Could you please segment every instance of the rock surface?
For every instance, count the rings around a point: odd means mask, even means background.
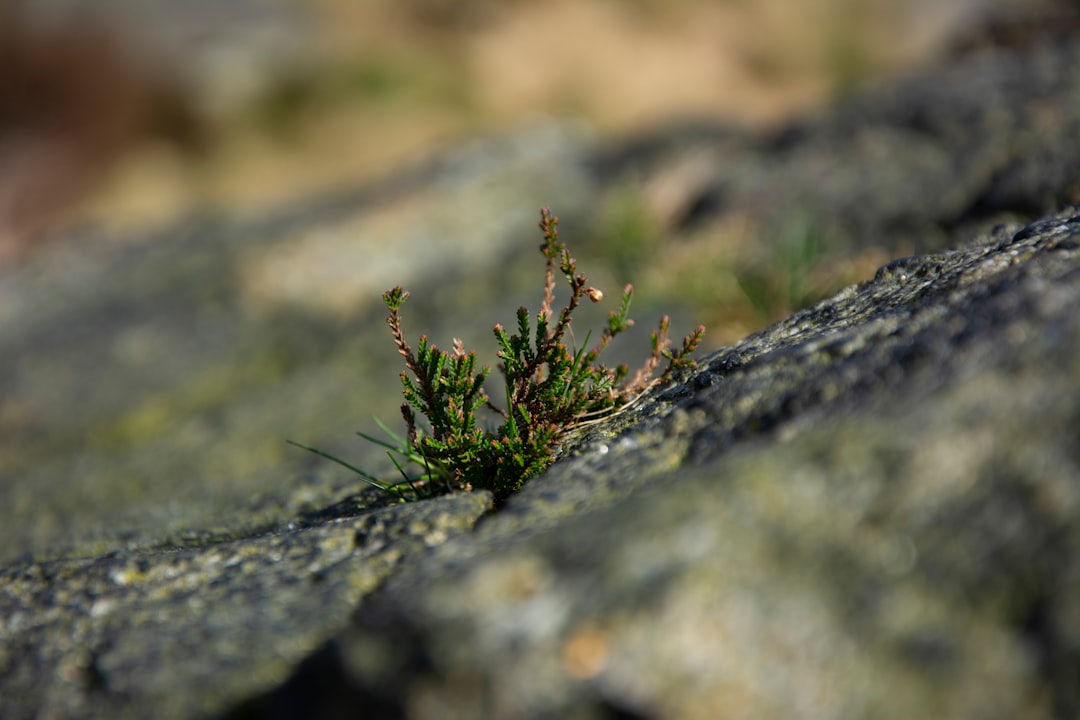
[[[288,717],[292,708],[308,708],[323,717],[345,717],[350,708],[378,708],[377,715],[416,717],[753,717],[757,718],[1072,717],[1080,707],[1080,562],[1080,453],[1076,435],[1080,396],[1080,210],[1016,230],[1003,230],[966,249],[904,259],[882,268],[877,277],[713,356],[682,383],[619,420],[626,428],[609,439],[594,439],[520,492],[470,534],[455,538],[363,601],[349,630],[322,648],[279,691],[241,708],[234,717]]]
[[[156,243],[85,237],[94,254],[62,249],[2,278],[0,311],[0,717],[291,717],[881,717],[1068,718],[1080,712],[1080,370],[1080,208],[1066,207],[1035,222],[1016,219],[1067,200],[1076,186],[1080,45],[1062,44],[977,55],[949,70],[862,98],[771,141],[720,130],[615,152],[600,152],[574,127],[548,125],[470,146],[386,184],[257,218],[204,218],[164,232]],[[310,440],[372,412],[392,418],[396,392],[374,370],[395,362],[376,308],[356,305],[387,283],[439,280],[428,301],[417,294],[414,315],[434,336],[461,320],[477,337],[520,302],[515,264],[482,290],[474,279],[518,255],[508,239],[528,232],[534,206],[550,202],[574,222],[606,186],[634,173],[674,167],[711,146],[717,169],[685,192],[687,220],[735,212],[775,221],[810,207],[848,228],[843,243],[876,242],[878,232],[924,253],[888,263],[871,279],[707,357],[676,383],[568,442],[562,459],[496,511],[482,492],[397,506],[304,457],[286,455],[280,437]],[[393,266],[394,244],[434,249],[413,269]],[[340,266],[380,267],[334,295]],[[300,264],[299,278],[324,278],[293,296],[279,269]],[[514,211],[485,216],[481,197]]]
[[[794,124],[768,136],[754,139],[712,127],[688,127],[681,133],[665,132],[599,156],[596,165],[602,177],[644,167],[676,177],[694,177],[671,211],[676,222],[691,224],[730,214],[745,216],[764,236],[802,214],[853,248],[877,242],[918,251],[936,250],[966,239],[976,227],[1020,214],[1036,216],[1080,198],[1075,168],[1080,160],[1080,117],[1075,110],[1080,52],[1072,39],[1036,45],[1023,50],[977,53],[941,70],[865,92],[822,115]]]

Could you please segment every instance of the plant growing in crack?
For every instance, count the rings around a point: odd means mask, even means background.
[[[399,286],[385,292],[383,299],[390,313],[386,321],[407,369],[400,374],[405,401],[400,408],[407,428],[403,437],[379,422],[387,440],[360,433],[363,438],[385,448],[402,478],[393,482],[380,479],[329,453],[296,442],[291,443],[338,463],[360,475],[367,482],[403,500],[420,499],[460,489],[488,489],[501,501],[554,461],[558,440],[570,429],[614,413],[658,382],[666,382],[676,369],[694,365],[689,356],[699,344],[705,329],[701,325],[683,339],[681,347],[673,348],[668,337],[669,318],[665,315],[651,336],[651,354],[632,377],[626,365],[609,368],[598,360],[613,338],[634,325],[628,314],[634,288],[625,286],[618,310],[612,312],[594,347],[587,349],[591,335],[587,335],[581,348],[571,350],[565,339],[572,336],[572,315],[585,299],[599,303],[604,293],[590,285],[558,234],[558,219],[545,206],[539,224],[545,242],[539,248],[546,261],[543,302],[534,317],[525,307],[518,308],[514,334],[498,324],[493,329],[499,348],[497,366],[505,382],[501,406],[487,396],[484,385],[492,368],[477,365],[476,355],[455,338],[450,351],[443,351],[422,335],[414,349],[405,337],[400,311],[410,294]],[[554,313],[556,277],[561,274],[571,289],[569,298],[558,314]],[[484,407],[502,419],[497,428],[489,429],[478,423],[477,414]],[[668,364],[659,379],[653,379],[663,360]]]

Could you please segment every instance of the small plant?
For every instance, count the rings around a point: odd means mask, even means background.
[[[651,338],[652,354],[631,378],[625,364],[611,369],[597,360],[613,338],[633,325],[628,314],[634,288],[625,286],[618,310],[613,311],[595,346],[587,350],[591,334],[585,337],[583,348],[571,349],[565,342],[571,331],[572,315],[585,299],[599,303],[604,293],[590,285],[557,233],[558,219],[543,207],[539,224],[545,239],[540,249],[546,261],[543,302],[534,317],[525,307],[518,308],[516,334],[497,324],[493,330],[498,346],[499,370],[505,380],[502,406],[493,403],[483,388],[492,368],[477,366],[476,355],[455,338],[450,351],[441,350],[421,335],[415,351],[405,338],[400,311],[410,294],[399,286],[382,295],[389,312],[387,323],[407,369],[400,374],[405,401],[400,408],[407,428],[404,438],[378,422],[389,441],[359,433],[365,439],[386,448],[402,479],[392,483],[382,480],[326,452],[297,443],[292,443],[357,472],[365,481],[404,500],[419,499],[458,489],[489,489],[501,500],[551,463],[558,440],[567,431],[586,422],[605,417],[632,401],[655,383],[667,381],[675,369],[694,365],[688,357],[698,345],[706,329],[699,327],[685,338],[681,347],[673,349],[667,336],[669,320],[665,315]],[[553,312],[557,273],[569,283],[570,299],[557,315]],[[485,407],[502,420],[495,430],[487,429],[478,422],[477,413]],[[659,380],[652,379],[664,359],[668,364]]]

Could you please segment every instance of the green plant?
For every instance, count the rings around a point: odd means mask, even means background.
[[[604,295],[577,272],[577,263],[558,236],[558,219],[543,207],[539,224],[545,240],[539,248],[547,261],[543,301],[533,320],[525,307],[517,309],[517,333],[510,333],[500,324],[492,329],[498,344],[499,369],[504,379],[504,406],[497,406],[483,389],[491,368],[477,366],[475,351],[467,352],[457,338],[448,353],[421,336],[415,351],[405,338],[400,311],[410,294],[399,286],[382,295],[389,312],[387,323],[407,369],[400,374],[405,401],[400,408],[407,428],[403,438],[379,422],[389,441],[359,433],[364,438],[385,448],[403,479],[392,483],[382,480],[328,453],[297,443],[292,443],[351,469],[369,483],[404,500],[418,499],[457,489],[487,489],[502,500],[553,461],[557,442],[567,430],[617,411],[657,382],[667,381],[675,369],[694,365],[688,357],[703,338],[704,326],[688,334],[679,348],[673,349],[667,336],[669,320],[665,315],[651,338],[652,354],[631,378],[626,365],[610,368],[597,361],[612,339],[634,324],[627,316],[634,288],[626,285],[618,310],[613,311],[595,346],[589,349],[590,333],[581,348],[571,349],[564,341],[571,333],[572,314],[586,298],[597,303]],[[570,297],[557,316],[553,313],[557,271],[569,282]],[[483,427],[476,416],[482,407],[494,412],[502,421],[494,430]],[[669,362],[659,381],[652,379],[664,358]]]
[[[794,311],[812,304],[828,295],[831,288],[818,277],[819,268],[828,256],[828,242],[821,227],[807,218],[797,217],[786,224],[774,242],[766,244],[771,250],[766,254],[752,259],[737,270],[735,277],[744,296],[764,322],[773,321]]]

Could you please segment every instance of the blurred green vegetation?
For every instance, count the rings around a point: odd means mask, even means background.
[[[194,177],[162,161],[159,147],[142,159],[135,158],[101,188],[89,211],[103,223],[158,222],[197,201],[241,208],[297,196],[372,177],[462,137],[518,124],[538,114],[573,114],[594,124],[602,135],[616,137],[686,117],[711,117],[753,126],[774,125],[885,75],[927,60],[947,16],[940,8],[912,6],[902,0],[810,0],[795,4],[781,0],[401,0],[314,0],[306,5],[313,30],[307,53],[272,68],[263,93],[230,115],[214,118],[210,134],[215,139]]]
[[[591,223],[590,236],[587,241],[591,252],[603,260],[617,279],[629,281],[637,276],[641,266],[659,259],[664,241],[664,233],[661,225],[650,213],[643,200],[640,187],[632,183],[626,183],[613,189]]]
[[[915,8],[901,0],[810,0],[796,5],[778,0],[575,0],[362,0],[318,0],[310,3],[315,43],[304,62],[286,67],[255,102],[216,127],[217,141],[198,174],[171,186],[197,187],[196,198],[236,209],[291,199],[374,178],[463,138],[520,123],[539,113],[572,113],[592,123],[603,140],[615,140],[671,120],[701,115],[751,126],[773,126],[881,77],[923,62],[934,45],[911,28],[932,26],[937,8]],[[634,282],[643,305],[669,297],[690,307],[720,307],[713,315],[730,326],[731,332],[710,332],[706,342],[713,347],[818,299],[859,276],[850,262],[830,257],[827,236],[807,219],[794,219],[784,231],[757,238],[752,228],[714,228],[708,238],[723,251],[700,247],[702,236],[668,229],[641,198],[648,176],[622,179],[589,222],[589,247],[615,282]],[[176,195],[152,192],[171,173],[158,162],[150,162],[122,175],[104,191],[97,216],[112,224],[128,207],[160,220]],[[656,277],[661,267],[678,281]]]
[[[831,236],[827,228],[808,214],[794,215],[773,232],[738,220],[686,231],[669,231],[651,212],[639,186],[628,182],[609,191],[592,221],[583,251],[593,263],[605,263],[614,282],[634,282],[638,304],[649,308],[677,304],[708,326],[707,347],[720,347],[832,295],[848,285],[869,278],[877,267],[892,256],[887,248],[867,247],[852,253],[846,244]]]
[[[789,220],[776,238],[757,245],[754,252],[739,261],[735,276],[744,297],[763,322],[770,321],[812,304],[839,289],[834,282],[820,274],[820,267],[829,254],[829,247],[822,230],[808,218],[796,217]]]

